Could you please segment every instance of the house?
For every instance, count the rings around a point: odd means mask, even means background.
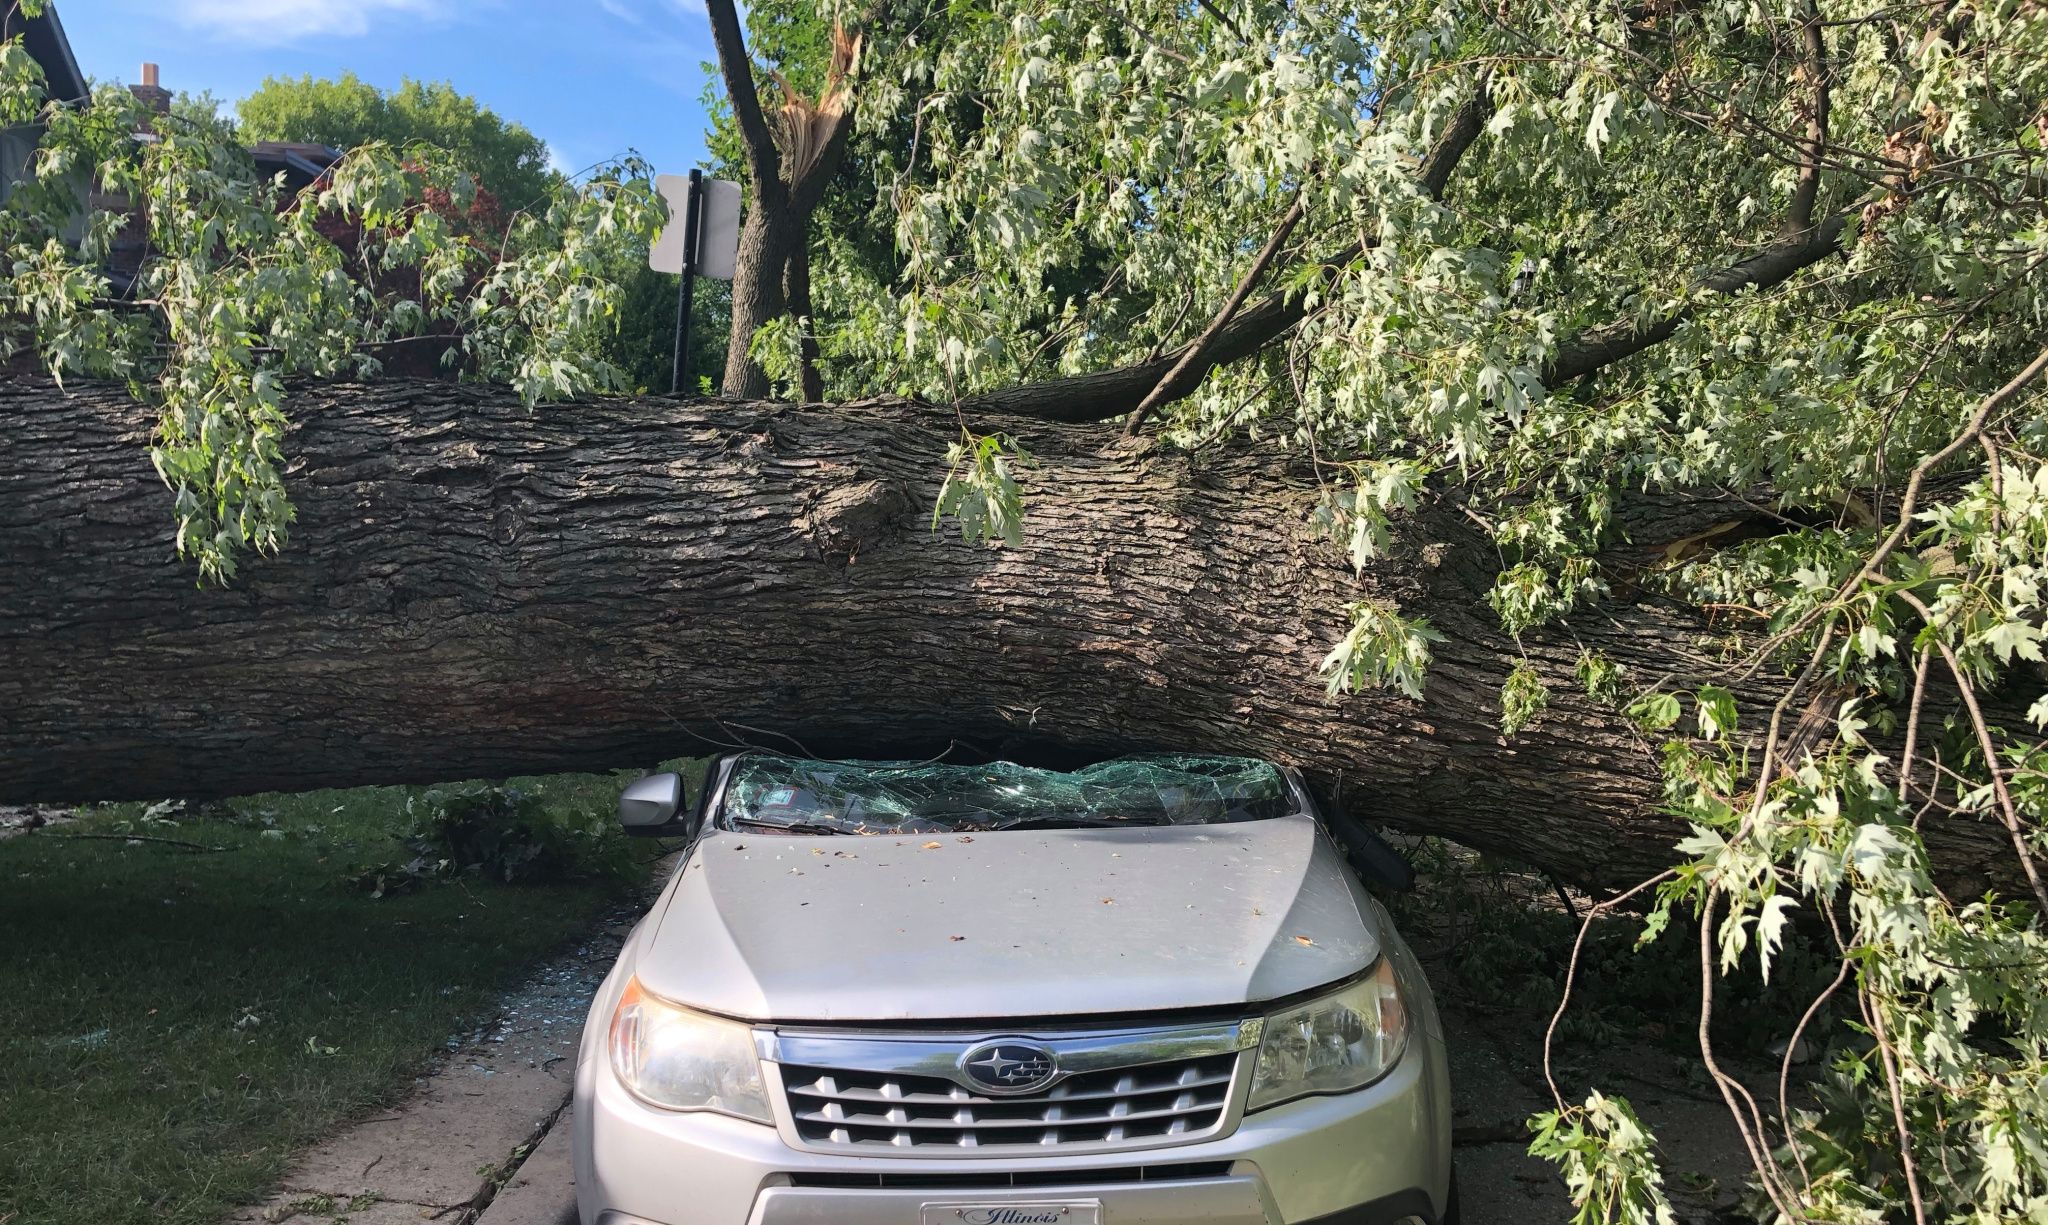
[[[0,38],[22,37],[26,51],[44,70],[49,97],[53,100],[75,102],[87,100],[90,92],[89,84],[77,63],[54,4],[49,4],[40,16],[33,18],[23,16],[16,5],[9,5],[4,15],[0,15]]]
[[[258,141],[247,148],[259,177],[267,181],[282,175],[286,189],[295,194],[318,182],[330,167],[342,158],[342,151],[321,144],[279,141]],[[168,114],[173,94],[160,83],[158,64],[144,63],[142,67],[142,84],[130,87],[130,92],[157,114]],[[149,132],[140,132],[137,139],[155,139]]]
[[[44,72],[48,97],[53,101],[82,102],[89,98],[90,88],[76,61],[54,4],[49,4],[37,18],[22,15],[17,5],[8,5],[0,20],[0,39],[21,36],[25,50]],[[0,129],[0,202],[4,202],[24,173],[43,132],[42,124],[28,124]]]
[[[317,182],[343,155],[341,151],[325,145],[278,141],[258,141],[247,147],[259,175],[267,180],[283,174],[286,188],[296,194]]]
[[[44,72],[51,101],[84,102],[90,99],[90,86],[77,63],[53,2],[36,18],[23,17],[16,5],[6,4],[0,16],[0,40],[20,36],[27,51]],[[267,180],[282,174],[289,189],[298,192],[313,184],[341,157],[341,151],[323,145],[262,140],[248,148],[258,173]],[[0,203],[4,201],[25,170],[44,129],[38,124],[0,130]],[[157,114],[168,114],[174,94],[161,84],[158,64],[143,63],[140,82],[129,91]],[[148,132],[138,132],[138,138],[148,138]]]
[[[318,144],[264,141],[247,148],[257,175],[267,181],[282,177],[286,190],[294,195],[317,183],[342,155],[340,151]],[[87,202],[96,211],[129,213],[131,220],[112,241],[104,267],[116,292],[124,296],[131,293],[149,250],[146,224],[137,206],[126,197],[94,190]],[[141,67],[141,83],[128,88],[154,115],[169,115],[173,93],[162,85],[158,64],[145,62]],[[147,115],[134,138],[141,143],[160,139]]]

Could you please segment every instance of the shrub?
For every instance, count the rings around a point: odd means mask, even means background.
[[[553,801],[537,791],[509,785],[469,784],[425,790],[410,797],[405,806],[410,825],[401,836],[411,858],[372,867],[357,876],[358,883],[378,896],[411,890],[425,881],[477,877],[515,885],[625,876],[632,862],[624,837],[607,812],[573,802]]]

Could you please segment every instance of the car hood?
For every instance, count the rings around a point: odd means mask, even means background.
[[[1370,902],[1310,817],[1296,816],[1235,824],[876,837],[709,833],[695,846],[636,953],[634,969],[648,991],[679,1003],[738,1018],[781,1021],[876,1022],[1103,1015],[1229,1007],[1292,996],[1369,968],[1381,951]]]

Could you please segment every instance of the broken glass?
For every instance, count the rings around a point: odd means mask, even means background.
[[[1266,819],[1297,811],[1296,795],[1284,774],[1270,763],[1243,757],[1186,755],[1123,758],[1065,772],[1003,762],[967,765],[924,762],[822,761],[753,752],[735,762],[720,805],[720,819],[728,828],[777,829],[800,833],[835,832],[872,835],[990,831],[1031,827],[1070,828],[1146,825],[1195,825]]]

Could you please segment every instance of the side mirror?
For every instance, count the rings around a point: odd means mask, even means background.
[[[685,791],[682,777],[675,773],[661,773],[637,779],[622,791],[619,801],[619,818],[627,834],[646,836],[666,836],[689,831],[675,828],[684,818]]]
[[[1327,826],[1348,850],[1347,861],[1364,883],[1403,893],[1413,891],[1417,873],[1412,864],[1392,845],[1371,828],[1350,814],[1339,802],[1323,810]]]

